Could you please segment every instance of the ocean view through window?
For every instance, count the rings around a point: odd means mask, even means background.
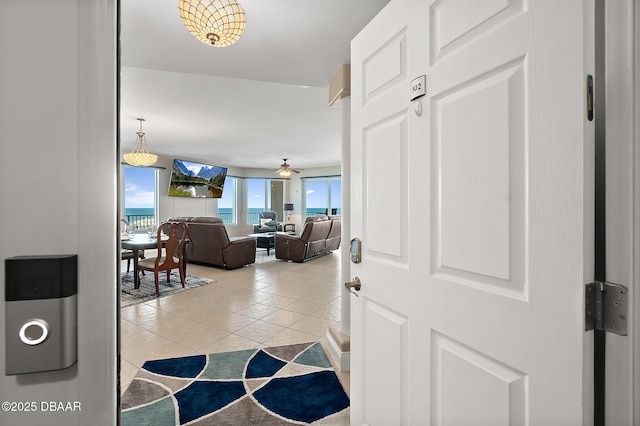
[[[271,209],[270,184],[269,186],[270,179],[247,179],[247,223],[252,224],[259,223],[259,213],[263,211],[270,211]]]
[[[218,217],[222,218],[224,223],[228,225],[237,225],[241,222],[249,224],[260,224],[259,214],[264,211],[276,211],[279,221],[284,222],[286,218],[286,213],[282,208],[285,199],[284,192],[284,181],[280,179],[246,178],[226,176],[222,197],[218,201]],[[304,183],[305,193],[303,200],[303,209],[302,220],[307,217],[327,214],[332,215],[341,215],[341,180],[340,176],[319,178],[307,178]],[[245,211],[241,211],[239,206],[243,204],[247,206]]]
[[[341,179],[338,177],[330,178],[309,178],[304,181],[304,204],[306,217],[324,215],[341,215]]]
[[[224,188],[222,196],[218,201],[218,217],[222,218],[225,224],[237,224],[237,218],[235,206],[237,197],[237,183],[238,179],[233,177],[227,176],[225,179]]]
[[[137,229],[144,229],[157,225],[157,203],[158,171],[154,168],[124,166],[124,218]]]

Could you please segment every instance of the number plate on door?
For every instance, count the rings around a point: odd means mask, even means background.
[[[410,84],[410,100],[412,101],[422,96],[426,95],[426,75],[422,75],[412,80]]]

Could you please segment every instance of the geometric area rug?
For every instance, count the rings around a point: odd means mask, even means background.
[[[157,298],[153,273],[148,272],[144,275],[141,275],[140,285],[138,289],[134,289],[133,273],[122,274],[121,281],[121,291],[120,306],[123,307],[138,303],[145,302]],[[159,276],[159,283],[160,297],[216,282],[215,280],[206,278],[189,275],[185,276],[185,288],[183,289],[180,281],[179,272],[173,270],[170,275],[170,283],[166,282],[166,272],[161,272]]]
[[[122,425],[288,425],[292,424],[335,425],[349,425],[349,399],[343,389],[320,344],[316,342],[256,349],[147,361],[133,380],[121,398]]]

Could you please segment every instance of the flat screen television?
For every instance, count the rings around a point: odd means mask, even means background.
[[[228,168],[175,159],[174,159],[169,186],[168,195],[173,196],[199,198],[222,198],[223,188]]]

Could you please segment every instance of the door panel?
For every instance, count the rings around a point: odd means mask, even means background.
[[[503,364],[462,344],[437,333],[433,333],[431,345],[432,349],[432,380],[431,384],[433,399],[432,424],[459,425],[467,424],[488,425],[510,425],[526,423],[526,400],[527,382],[526,375]]]
[[[373,301],[367,300],[365,304],[365,352],[370,355],[366,360],[364,367],[364,407],[370,418],[375,419],[378,424],[396,424],[399,419],[406,418],[407,384],[407,329],[408,325],[407,318]],[[387,400],[386,404],[380,404],[380,400]],[[398,395],[389,399],[388,394]]]
[[[363,282],[359,297],[351,297],[352,327],[352,424],[582,424],[589,405],[588,354],[592,347],[583,323],[583,284],[591,279],[593,263],[589,245],[592,241],[592,139],[588,141],[583,106],[584,43],[581,1],[536,1],[392,0],[352,42],[352,235],[362,238],[362,263],[351,265],[351,272]],[[426,74],[426,96],[410,101],[410,81]]]
[[[477,39],[483,34],[515,15],[523,12],[523,0],[486,0],[481,2],[474,0],[449,0],[437,2],[431,6],[431,21],[432,63],[473,39]]]
[[[407,119],[405,111],[373,124],[364,131],[363,154],[366,160],[364,164],[366,212],[365,223],[365,229],[375,231],[366,234],[367,246],[370,255],[391,260],[395,262],[406,263],[406,248],[405,244],[408,239],[406,224],[407,210],[406,189],[408,184],[406,150],[407,138]],[[389,144],[397,148],[392,150],[387,149]],[[384,209],[377,207],[384,205]],[[390,217],[398,220],[389,220]]]
[[[524,143],[524,92],[523,63],[519,61],[499,71],[494,70],[467,79],[444,94],[435,94],[432,99],[432,144],[435,154],[432,168],[434,220],[434,251],[436,273],[444,273],[463,281],[502,287],[522,295],[524,288],[524,198],[525,192]]]
[[[369,103],[384,91],[392,88],[402,82],[406,77],[406,30],[402,29],[396,34],[395,34],[365,59],[362,65],[362,80],[364,97],[362,102],[365,104]]]

